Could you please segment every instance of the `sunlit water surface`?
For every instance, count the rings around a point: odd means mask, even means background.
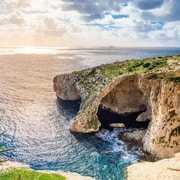
[[[129,152],[125,144],[116,137],[119,131],[116,129],[111,132],[104,130],[94,135],[73,135],[69,132],[68,127],[69,122],[76,114],[78,109],[79,103],[62,102],[57,100],[55,93],[53,91],[53,77],[58,74],[67,73],[101,64],[108,63],[119,60],[144,58],[165,55],[180,54],[180,48],[113,48],[79,49],[37,48],[39,49],[15,48],[0,48],[0,131],[7,131],[1,140],[8,142],[9,147],[15,147],[15,150],[4,155],[5,158],[29,164],[31,168],[38,169],[59,170],[76,172],[85,175],[93,177],[99,180],[119,180],[124,179],[124,169],[130,164],[136,161],[138,152]]]

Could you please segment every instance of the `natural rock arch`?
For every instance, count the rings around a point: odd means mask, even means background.
[[[158,58],[151,61],[142,63],[140,62],[133,62],[131,63],[128,61],[121,64],[116,63],[112,65],[99,67],[69,74],[62,75],[54,77],[54,89],[56,92],[57,96],[63,99],[74,100],[81,98],[82,102],[78,114],[70,123],[70,132],[87,133],[97,132],[101,126],[97,114],[99,106],[101,106],[115,113],[124,113],[141,111],[146,109],[146,111],[142,113],[137,117],[136,121],[146,121],[147,119],[151,120],[143,140],[144,150],[161,157],[167,157],[172,156],[173,153],[180,151],[180,118],[180,86],[179,79],[180,75],[179,66],[179,56],[175,57],[170,57],[166,59]],[[118,66],[125,69],[125,67],[132,71],[134,67],[140,70],[143,68],[155,68],[156,72],[140,73],[135,73],[137,72],[121,74],[121,69],[116,68]]]

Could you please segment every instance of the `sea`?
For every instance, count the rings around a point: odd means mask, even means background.
[[[53,79],[56,75],[84,69],[103,64],[130,59],[139,59],[160,56],[173,55],[180,54],[180,47],[166,47],[162,48],[158,47],[144,48],[123,48],[110,46],[108,47],[82,47],[78,48],[60,47],[0,47],[0,132],[5,132],[0,138],[0,143],[7,142],[6,148],[13,148],[15,149],[1,156],[0,157],[10,160],[29,164],[31,168],[38,170],[58,170],[75,172],[83,175],[92,177],[98,180],[125,180],[125,168],[131,164],[139,161],[139,154],[138,150],[134,151],[129,150],[126,144],[117,138],[117,136],[121,130],[116,128],[112,131],[103,129],[99,132],[94,134],[71,134],[69,130],[69,123],[76,115],[78,111],[80,102],[61,101],[57,98],[53,88]]]

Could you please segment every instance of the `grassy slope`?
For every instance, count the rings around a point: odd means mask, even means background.
[[[97,92],[97,88],[102,85],[102,87],[110,82],[115,78],[121,75],[131,74],[138,73],[147,73],[162,72],[173,71],[177,65],[178,68],[179,66],[180,58],[180,54],[175,56],[165,56],[153,58],[151,58],[143,60],[135,60],[131,61],[117,62],[110,64],[103,65],[92,68],[88,70],[81,71],[75,72],[77,78],[76,80],[80,86],[80,87],[84,89],[85,92],[89,93],[93,93]],[[178,82],[179,82],[180,77],[168,77],[164,79],[166,80]],[[172,63],[168,63],[169,60],[172,60]]]
[[[51,174],[47,173],[43,173],[31,170],[19,169],[20,170],[16,169],[12,169],[14,170],[4,171],[6,172],[0,172],[0,180],[65,180],[65,177],[62,176],[58,174],[52,173]]]

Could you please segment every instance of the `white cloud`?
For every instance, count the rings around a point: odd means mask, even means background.
[[[164,41],[174,43],[174,45],[180,45],[177,41],[178,38],[179,40],[180,30],[178,18],[180,18],[180,14],[178,9],[180,4],[180,0],[154,0],[150,1],[136,0],[108,0],[104,1],[100,0],[55,0],[51,1],[47,0],[0,0],[0,36],[1,40],[0,45],[12,43],[12,38],[14,43],[24,44],[53,45],[81,45],[79,44],[88,45],[107,45],[111,44],[118,45],[130,45],[134,44],[139,45],[146,43],[146,45],[158,45],[165,45]],[[113,15],[126,15],[126,17],[115,18]],[[9,36],[10,33],[11,41],[3,36]]]
[[[25,8],[29,6],[29,0],[6,0],[5,3],[5,8],[10,9],[14,9]]]
[[[8,24],[21,25],[25,23],[23,22],[25,22],[23,17],[21,13],[17,12],[14,12],[14,13],[6,15],[0,17],[0,24],[3,25],[10,25]]]
[[[48,17],[39,17],[37,21],[32,25],[36,33],[52,36],[63,36],[66,32],[66,27],[63,25],[59,25],[57,21],[52,18]]]
[[[178,22],[170,22],[165,24],[161,30],[153,31],[148,33],[148,37],[153,40],[156,39],[160,39],[166,41],[174,39],[177,41],[179,41],[180,39],[180,21],[176,21]]]

